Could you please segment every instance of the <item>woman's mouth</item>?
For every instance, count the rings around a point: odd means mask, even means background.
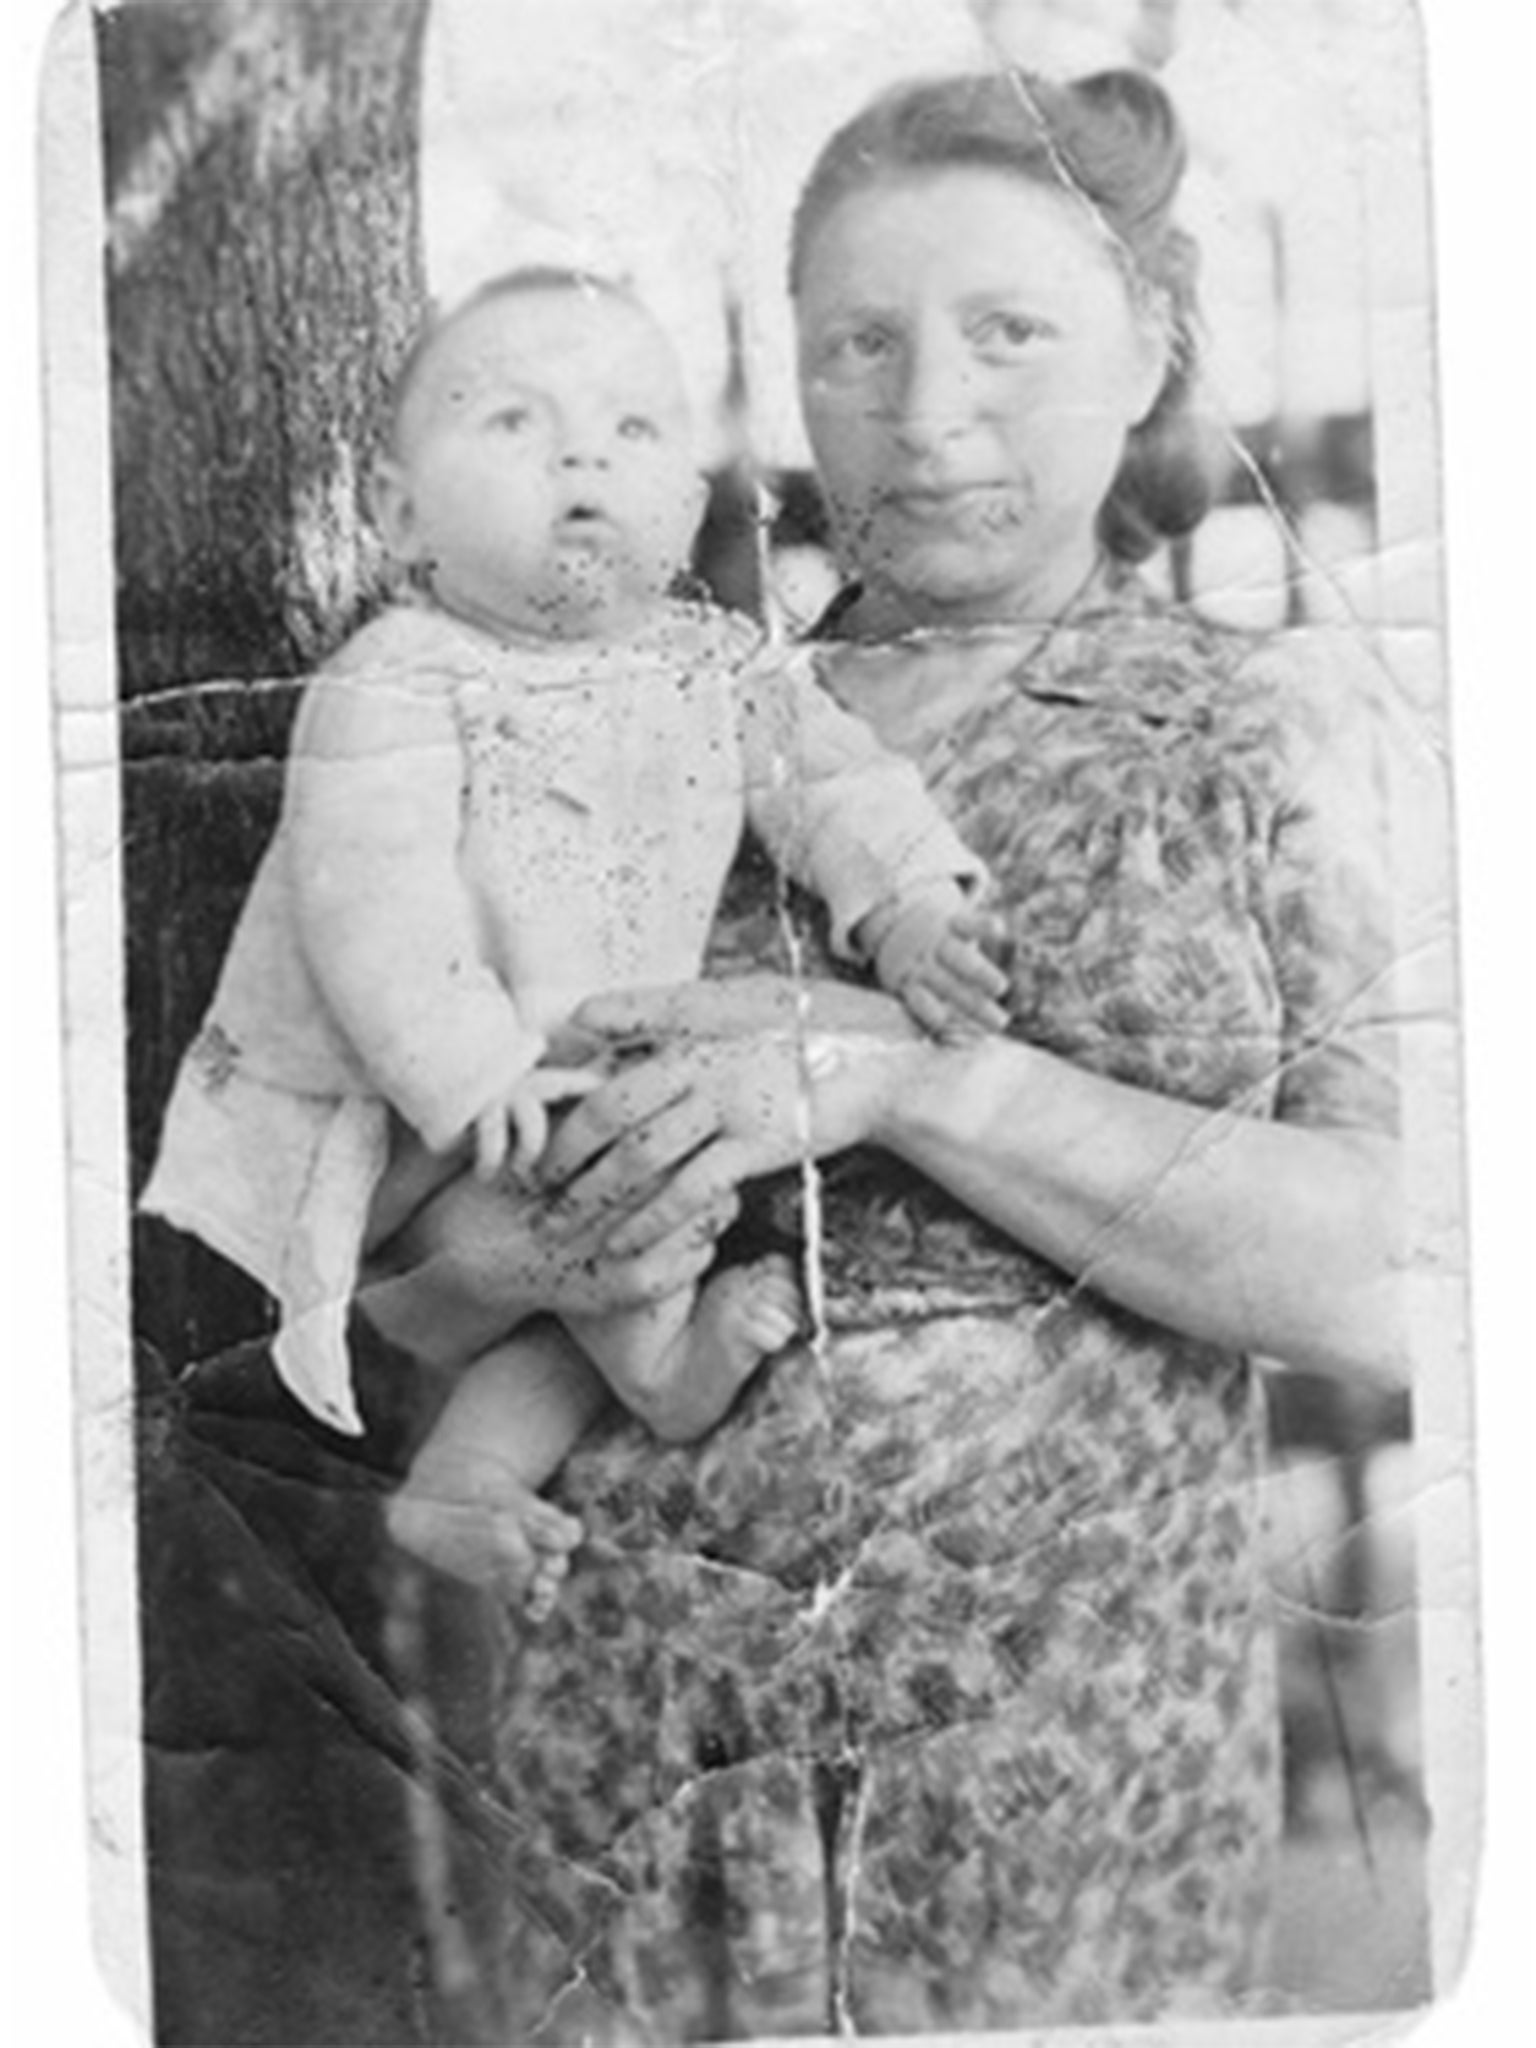
[[[875,507],[913,523],[943,525],[974,520],[986,524],[1012,524],[1022,511],[1026,495],[1017,484],[992,481],[958,483],[899,485],[880,492]]]

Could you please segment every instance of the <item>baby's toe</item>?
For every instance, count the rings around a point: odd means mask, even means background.
[[[569,1573],[569,1556],[565,1553],[543,1557],[535,1566],[523,1603],[524,1611],[532,1621],[544,1621],[553,1612],[561,1587]]]
[[[747,1327],[750,1340],[766,1355],[775,1353],[790,1344],[799,1333],[799,1313],[763,1304],[749,1318]]]
[[[488,1550],[498,1581],[504,1589],[522,1590],[533,1576],[538,1559],[519,1514],[499,1513],[489,1517]]]
[[[584,1533],[581,1521],[535,1495],[528,1504],[525,1525],[527,1539],[540,1556],[556,1555],[562,1557],[579,1547]]]

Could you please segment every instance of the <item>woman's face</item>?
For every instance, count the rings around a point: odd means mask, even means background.
[[[1161,385],[1167,354],[1155,322],[1137,312],[1115,260],[1080,202],[1000,169],[956,167],[872,186],[846,197],[817,229],[806,254],[797,301],[801,389],[807,426],[841,551],[879,605],[910,623],[967,624],[1054,615],[1093,570],[1096,518],[1119,466],[1128,430],[1147,414]]]

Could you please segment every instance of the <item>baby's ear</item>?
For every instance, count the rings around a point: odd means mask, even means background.
[[[368,496],[371,515],[390,555],[403,564],[414,559],[416,548],[416,526],[413,502],[405,469],[394,457],[384,456],[377,461],[370,476]]]
[[[691,485],[690,518],[690,531],[693,541],[696,541],[709,504],[711,489],[711,480],[709,474],[701,468],[693,472]]]

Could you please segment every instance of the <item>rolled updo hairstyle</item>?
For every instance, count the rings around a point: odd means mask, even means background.
[[[1156,308],[1169,338],[1169,368],[1151,412],[1129,435],[1121,466],[1099,515],[1100,544],[1120,561],[1133,563],[1196,526],[1210,506],[1211,480],[1192,400],[1197,363],[1196,245],[1171,216],[1188,156],[1182,130],[1167,94],[1149,75],[1125,68],[1061,85],[1014,71],[969,75],[900,85],[876,99],[826,143],[802,192],[791,229],[790,290],[797,298],[811,249],[824,222],[845,197],[890,182],[955,168],[997,169],[1079,201],[1096,217],[1124,271],[1134,302]]]

